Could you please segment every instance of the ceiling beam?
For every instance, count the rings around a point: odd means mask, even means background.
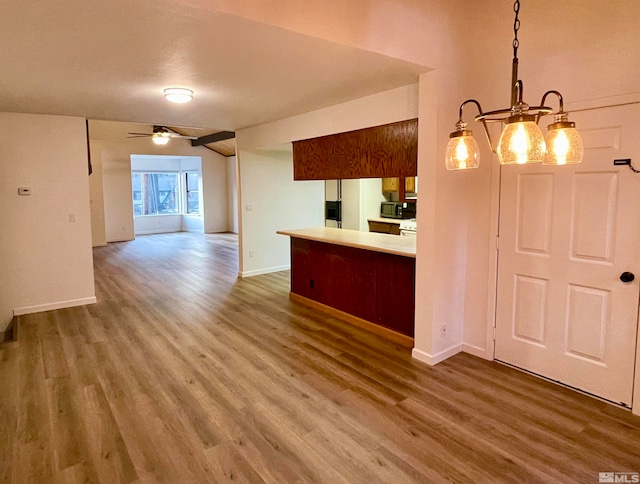
[[[203,136],[191,141],[192,146],[201,146],[206,144],[213,143],[230,139],[235,138],[235,132],[225,131],[220,132],[209,135]]]

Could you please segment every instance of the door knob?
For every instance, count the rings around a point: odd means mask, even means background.
[[[623,282],[627,283],[628,282],[632,282],[635,278],[634,274],[630,272],[623,272],[620,276],[620,280]]]

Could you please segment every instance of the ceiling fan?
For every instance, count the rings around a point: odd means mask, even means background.
[[[126,133],[129,135],[128,138],[134,138],[151,137],[153,142],[158,145],[166,145],[171,139],[178,138],[193,140],[197,139],[197,137],[191,136],[187,136],[176,133],[170,130],[164,126],[159,126],[153,125],[153,133],[138,133],[132,132]]]

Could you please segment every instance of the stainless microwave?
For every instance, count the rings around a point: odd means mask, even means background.
[[[415,204],[410,203],[392,202],[381,202],[381,206],[380,213],[381,217],[388,218],[396,218],[398,219],[415,218],[416,214]]]

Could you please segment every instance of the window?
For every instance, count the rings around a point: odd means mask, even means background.
[[[132,178],[134,216],[165,214],[170,214],[179,213],[179,198],[178,193],[179,180],[178,173],[148,173],[134,172]]]
[[[199,214],[199,177],[197,172],[186,172],[185,175],[186,208],[186,214]]]

